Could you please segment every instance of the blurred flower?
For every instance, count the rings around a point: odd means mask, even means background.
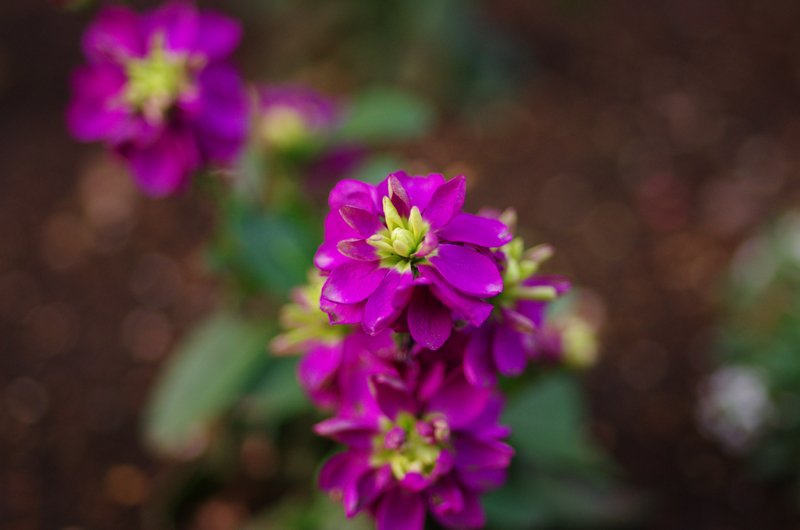
[[[82,141],[104,141],[128,162],[142,191],[151,196],[166,196],[185,186],[193,171],[208,162],[229,163],[238,153],[245,139],[247,123],[246,100],[239,74],[227,60],[240,41],[241,29],[237,22],[213,11],[198,11],[190,2],[175,0],[141,16],[124,6],[105,7],[83,35],[82,47],[89,64],[78,68],[71,78],[73,97],[67,111],[67,123],[73,136]]]
[[[283,86],[263,86],[258,88],[258,111],[256,127],[257,138],[267,149],[287,153],[298,153],[317,150],[336,126],[336,111],[334,102],[310,88],[299,85],[285,85]]]
[[[325,221],[325,241],[316,254],[315,263],[328,277],[322,291],[321,306],[336,324],[362,324],[364,331],[373,335],[392,326],[398,330],[409,331],[416,342],[437,350],[449,337],[453,325],[451,310],[474,325],[480,325],[488,316],[493,307],[482,299],[493,297],[502,291],[503,283],[490,247],[499,247],[511,241],[506,225],[500,221],[461,212],[465,197],[465,180],[462,175],[447,182],[438,174],[415,178],[398,171],[376,186],[353,180],[340,181],[328,197],[331,210]]]
[[[716,439],[731,452],[742,453],[750,449],[755,441],[763,434],[774,413],[774,406],[769,397],[767,385],[762,373],[755,369],[744,365],[733,365],[719,369],[701,383],[697,416],[701,429],[710,436]]]
[[[565,316],[546,319],[542,328],[535,338],[533,358],[544,361],[561,362],[570,367],[581,369],[592,367],[597,361],[599,354],[599,346],[596,326],[578,314],[570,314]]]
[[[406,530],[422,530],[427,508],[438,523],[448,528],[469,529],[483,527],[486,519],[478,495],[505,483],[507,468],[515,451],[501,440],[510,434],[509,428],[497,424],[502,410],[502,398],[493,390],[474,387],[466,380],[460,367],[446,373],[444,363],[437,363],[375,374],[369,378],[371,393],[377,408],[363,411],[345,410],[338,416],[315,425],[315,431],[347,445],[348,449],[327,461],[319,473],[319,486],[335,499],[343,501],[345,512],[349,518],[366,509],[376,517],[378,530],[402,528]]]

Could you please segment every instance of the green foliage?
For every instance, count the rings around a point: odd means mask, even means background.
[[[244,285],[247,291],[257,293],[270,293],[283,298],[293,286],[303,283],[306,279],[307,270],[312,266],[314,253],[318,242],[317,231],[313,228],[309,219],[294,213],[280,213],[268,211],[246,210],[237,215],[229,215],[218,232],[219,236],[211,255],[219,269],[233,273],[238,283]]]
[[[609,524],[618,525],[632,523],[640,519],[645,505],[643,496],[633,494],[614,477],[616,471],[608,457],[594,444],[585,431],[587,422],[586,400],[575,377],[566,373],[549,373],[521,387],[510,399],[503,419],[514,431],[509,443],[518,451],[511,465],[509,481],[500,489],[487,495],[484,500],[490,527],[509,530],[517,529],[548,528],[555,526],[595,526]]]
[[[262,374],[269,360],[266,353],[266,346],[273,330],[246,321],[231,312],[221,312],[198,324],[177,348],[156,381],[144,414],[143,423],[145,438],[153,449],[166,455],[181,455],[190,449],[222,415],[250,389]]]
[[[428,134],[432,126],[435,114],[433,109],[429,104],[408,92],[394,88],[374,87],[365,90],[353,98],[348,109],[346,121],[335,137],[338,141],[356,141],[370,144],[407,141],[421,138]]]
[[[256,425],[275,424],[290,418],[312,410],[310,403],[306,398],[297,381],[295,373],[298,358],[279,358],[272,361],[264,377],[247,397],[242,404],[246,420]]]
[[[565,373],[552,373],[544,376],[525,387],[509,400],[504,417],[504,422],[513,428],[510,444],[517,450],[520,457],[545,468],[563,469],[570,468],[581,469],[587,466],[608,465],[608,460],[590,441],[585,431],[587,420],[586,401],[575,378]]]
[[[353,179],[373,184],[377,184],[384,180],[389,174],[397,171],[404,166],[403,162],[398,158],[390,155],[376,155],[371,157],[364,163],[360,166],[352,176]]]

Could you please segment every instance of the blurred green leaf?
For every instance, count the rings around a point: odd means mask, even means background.
[[[379,143],[408,141],[424,137],[431,130],[434,120],[434,110],[430,104],[407,92],[392,88],[381,88],[375,87],[364,91],[353,98],[345,123],[335,136],[338,141],[355,141],[367,143]]]
[[[305,282],[307,270],[312,266],[317,243],[317,229],[311,224],[317,220],[295,215],[232,209],[226,213],[227,218],[218,230],[218,238],[211,249],[211,259],[218,270],[233,273],[239,283],[254,291],[268,291],[283,297],[293,286]]]
[[[555,467],[570,466],[578,469],[593,465],[609,466],[608,459],[591,442],[586,433],[587,414],[583,397],[578,383],[573,377],[564,373],[545,374],[510,399],[503,420],[512,427],[513,433],[509,443],[519,451],[520,456],[537,465]]]
[[[371,157],[357,169],[351,178],[373,184],[378,184],[390,174],[396,172],[404,166],[403,162],[397,157],[390,155],[377,155]]]
[[[154,386],[144,413],[144,433],[147,442],[157,451],[171,455],[185,454],[204,436],[209,426],[228,410],[258,380],[269,360],[266,351],[266,345],[271,334],[270,330],[250,323],[229,312],[222,312],[202,322],[184,339],[165,366]]]
[[[554,516],[543,500],[533,497],[530,492],[523,489],[508,485],[500,489],[489,493],[483,497],[483,503],[486,513],[489,528],[508,530],[542,528],[551,525],[554,520]]]
[[[617,481],[607,476],[596,475],[590,478],[562,472],[544,472],[524,463],[515,460],[512,466],[509,480],[502,488],[485,496],[484,501],[490,528],[507,530],[560,527],[593,527],[633,523],[641,520],[648,505],[646,496],[623,486]]]
[[[278,423],[290,417],[303,413],[312,409],[311,404],[305,396],[297,381],[295,373],[298,358],[279,358],[274,360],[267,369],[266,374],[253,391],[248,395],[243,404],[246,418],[250,421],[261,423]]]

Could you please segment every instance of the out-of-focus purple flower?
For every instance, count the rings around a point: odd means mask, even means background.
[[[335,103],[311,88],[299,85],[285,85],[281,86],[263,86],[258,88],[258,112],[256,130],[259,139],[268,149],[285,152],[294,152],[317,148],[334,129],[337,124],[337,115]]]
[[[497,250],[495,254],[501,265],[504,287],[503,292],[489,301],[495,306],[491,316],[481,325],[474,328],[465,350],[464,369],[466,377],[472,384],[489,387],[496,384],[498,371],[509,378],[523,373],[529,359],[541,356],[544,351],[537,346],[537,337],[544,323],[547,307],[550,302],[571,289],[571,282],[563,276],[535,274],[541,263],[552,255],[552,249],[545,244],[525,251],[523,239],[517,238]],[[515,213],[508,209],[503,215],[481,212],[494,218],[502,218],[507,225],[515,225]]]
[[[423,365],[413,363],[394,373],[384,372],[374,374],[369,377],[371,395],[378,409],[344,410],[340,415],[315,425],[315,431],[348,446],[347,450],[332,457],[320,470],[319,486],[333,498],[342,501],[346,515],[350,518],[365,509],[376,518],[378,530],[422,530],[427,510],[444,527],[458,529],[477,529],[486,523],[479,495],[505,483],[507,469],[514,450],[501,440],[510,434],[509,428],[497,424],[502,408],[502,398],[493,390],[475,387],[466,380],[460,367],[447,371],[444,362]]]
[[[75,71],[71,80],[73,96],[67,111],[67,124],[73,136],[81,141],[103,141],[127,160],[143,193],[154,196],[166,196],[185,186],[194,170],[206,163],[226,163],[235,158],[244,142],[248,123],[246,99],[241,78],[228,59],[240,41],[241,29],[239,23],[211,10],[198,11],[192,2],[173,0],[141,16],[124,6],[110,6],[103,9],[84,34],[82,44],[88,63]]]
[[[407,329],[418,343],[436,350],[447,340],[453,326],[452,313],[476,326],[484,322],[493,308],[485,300],[502,292],[503,283],[496,261],[489,248],[503,246],[511,240],[506,225],[500,221],[461,212],[465,197],[465,180],[462,175],[446,182],[441,175],[435,174],[415,178],[398,171],[376,186],[353,180],[340,181],[329,195],[330,211],[325,222],[325,241],[316,253],[315,264],[328,278],[323,288],[321,306],[334,324],[360,324],[367,333],[373,335],[387,328]]]

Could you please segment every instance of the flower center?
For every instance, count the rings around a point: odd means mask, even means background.
[[[450,429],[443,417],[436,417],[425,420],[419,420],[407,412],[400,412],[394,424],[387,420],[383,427],[381,434],[377,435],[373,441],[375,449],[371,462],[373,466],[378,467],[389,464],[393,474],[397,480],[401,480],[410,472],[419,473],[427,478],[433,472],[442,449],[446,447],[450,437]]]
[[[390,261],[390,266],[405,260],[410,263],[416,263],[415,258],[421,258],[431,253],[437,245],[434,234],[429,231],[429,226],[422,218],[419,208],[414,206],[407,217],[400,216],[389,197],[384,197],[383,201],[384,217],[387,228],[384,232],[371,237],[368,241],[377,249],[377,253],[382,259]]]
[[[170,52],[164,49],[164,35],[158,35],[153,38],[149,54],[142,58],[130,59],[125,65],[127,81],[124,97],[126,102],[142,112],[148,121],[159,122],[163,120],[165,114],[180,96],[191,88],[189,76],[189,62],[186,54],[178,54]]]

